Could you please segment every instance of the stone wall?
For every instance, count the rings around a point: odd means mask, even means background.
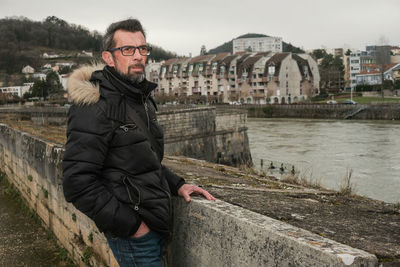
[[[82,266],[89,262],[94,266],[118,266],[114,259],[103,235],[99,233],[96,227],[92,221],[84,215],[78,211],[70,204],[65,201],[62,188],[62,170],[61,166],[63,153],[64,150],[62,146],[44,141],[36,138],[26,133],[16,131],[4,125],[0,125],[0,167],[6,174],[11,183],[17,188],[27,203],[40,217],[43,221],[46,227],[54,233],[61,245],[67,249],[74,260]]]
[[[247,112],[244,110],[234,110],[223,112],[217,112],[214,107],[192,108],[186,108],[162,109],[158,114],[158,120],[165,132],[165,150],[166,154],[175,155],[181,155],[211,162],[235,166],[245,165],[252,166],[252,162],[248,139],[246,126]],[[68,109],[63,107],[42,107],[20,108],[1,109],[0,112],[5,113],[17,114],[24,119],[29,119],[38,124],[47,125],[45,124],[65,125],[67,120],[67,115]]]
[[[377,260],[375,256],[324,238],[306,231],[221,201],[211,202],[202,199],[194,198],[190,204],[186,203],[180,198],[174,198],[174,234],[169,247],[169,266],[335,266],[377,266]],[[63,195],[61,161],[64,152],[62,146],[44,141],[25,133],[14,130],[0,123],[0,167],[6,174],[11,183],[15,185],[30,207],[40,216],[47,228],[53,232],[59,241],[70,253],[73,259],[81,266],[118,266],[104,238],[92,221],[66,202]]]
[[[163,127],[165,134],[165,153],[171,155],[181,155],[204,160],[211,162],[235,166],[244,165],[251,166],[252,164],[246,125],[247,115],[245,111],[236,111],[216,112],[215,108],[209,107],[205,108],[179,109],[159,112],[158,117],[159,122]]]

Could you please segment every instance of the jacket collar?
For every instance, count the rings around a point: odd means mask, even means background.
[[[79,105],[86,105],[98,102],[101,96],[105,97],[117,94],[120,95],[127,95],[131,97],[137,97],[143,95],[148,96],[157,86],[157,85],[146,80],[136,86],[122,78],[114,69],[100,64],[95,64],[90,66],[84,66],[74,71],[70,76],[67,82],[67,90],[70,102]]]

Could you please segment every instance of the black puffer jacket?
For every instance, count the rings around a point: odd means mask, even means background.
[[[106,67],[102,70],[94,71],[96,67],[84,67],[74,72],[67,83],[68,91],[73,104],[69,112],[66,147],[63,162],[64,181],[63,186],[66,200],[73,203],[75,207],[92,219],[101,231],[114,235],[123,237],[133,235],[137,230],[142,220],[153,230],[165,235],[170,232],[171,212],[171,204],[170,193],[176,194],[180,186],[184,184],[184,180],[170,171],[161,164],[163,156],[163,132],[156,119],[154,103],[149,95],[156,85],[145,80],[136,89],[130,82],[125,80],[111,68]],[[137,117],[142,119],[142,123],[138,122]],[[149,137],[149,133],[153,135],[153,139]]]

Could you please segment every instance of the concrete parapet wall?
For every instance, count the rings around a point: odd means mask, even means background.
[[[376,257],[367,253],[332,241],[303,230],[221,201],[211,202],[195,198],[189,205],[177,197],[174,201],[174,235],[169,245],[170,257],[169,266],[330,266],[374,266],[378,263]],[[44,141],[25,133],[14,130],[0,123],[0,167],[19,191],[28,204],[40,217],[80,266],[118,266],[109,248],[105,238],[98,230],[92,221],[65,201],[63,194],[61,162],[64,150],[62,146]]]
[[[80,266],[86,266],[88,262],[93,266],[118,266],[109,248],[105,238],[98,230],[94,223],[87,217],[74,208],[73,206],[65,201],[62,188],[62,157],[64,150],[62,146],[55,144],[43,141],[23,132],[16,131],[4,125],[0,125],[0,168],[6,173],[9,180],[19,191],[29,207],[35,211],[40,217],[48,229],[54,233],[60,244],[68,250],[75,262],[79,263]]]
[[[195,199],[189,204],[176,200],[174,204],[175,218],[172,252],[173,266],[286,266],[360,266],[367,267],[377,266],[377,257],[361,250],[355,249],[293,226],[221,201],[210,202],[202,199]]]

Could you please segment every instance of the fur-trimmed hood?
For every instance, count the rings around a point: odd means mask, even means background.
[[[106,95],[110,96],[110,93],[115,95],[116,91],[118,91],[117,95],[123,95],[136,97],[148,96],[157,86],[157,84],[150,82],[145,79],[140,84],[133,84],[119,75],[113,68],[107,67],[103,64],[96,64],[92,65],[86,65],[74,71],[69,78],[67,82],[67,91],[69,95],[69,101],[77,105],[86,105],[93,104],[99,101],[100,96],[106,97]]]
[[[99,85],[91,83],[90,79],[94,71],[101,70],[104,68],[105,64],[95,64],[93,65],[87,65],[75,70],[68,79],[67,84],[67,90],[69,97],[69,101],[75,104],[79,105],[83,105],[92,104],[98,102],[100,95]]]

